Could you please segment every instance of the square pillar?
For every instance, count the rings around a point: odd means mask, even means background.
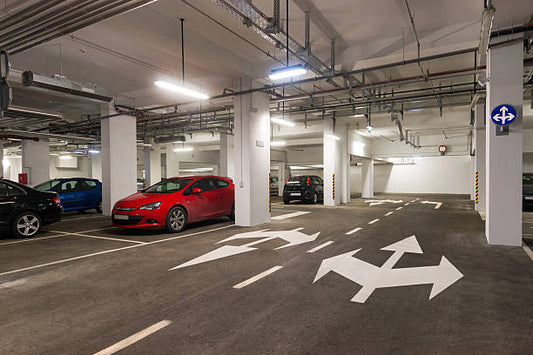
[[[0,144],[0,178],[3,178],[4,176],[4,165],[3,161],[4,157],[4,149],[3,144]]]
[[[151,147],[144,147],[144,161],[145,179],[145,183],[147,187],[161,181],[161,158],[160,145],[156,144],[152,138],[146,143],[151,144]]]
[[[486,210],[486,138],[485,129],[486,131],[485,105],[477,105],[475,109],[475,128],[474,132],[475,138],[475,159],[474,186],[475,190],[474,192],[475,210],[484,213]]]
[[[174,145],[175,144],[171,143],[166,145],[166,178],[176,177],[180,176],[180,161],[177,152],[174,152]]]
[[[374,198],[374,159],[365,159],[362,164],[362,198]]]
[[[283,191],[285,184],[286,180],[288,179],[288,175],[289,175],[287,171],[288,167],[286,166],[289,165],[285,162],[279,162],[278,177],[278,196],[283,196]]]
[[[102,150],[101,148],[102,162],[102,189],[103,215],[109,216],[113,206],[117,201],[136,192],[137,162],[136,131],[136,121],[135,117],[124,115],[120,115],[102,119],[101,124]],[[113,114],[117,112],[114,109],[113,103],[102,106],[102,115]]]
[[[90,175],[93,178],[102,181],[102,157],[101,152],[99,153],[90,153],[89,157],[89,161]]]
[[[229,177],[234,179],[235,175],[234,150],[234,137],[235,136],[221,133],[220,136],[220,175],[225,177]]]
[[[39,139],[38,141],[28,140],[22,140],[22,172],[28,174],[28,186],[34,186],[50,179],[50,165],[49,144],[49,140],[45,139]]]
[[[324,206],[336,206],[346,201],[346,197],[345,193],[348,170],[346,163],[347,158],[349,163],[347,148],[347,130],[345,124],[335,124],[334,118],[324,118],[323,158],[324,170]]]
[[[240,95],[234,98],[235,116],[234,122],[235,128],[234,145],[235,179],[235,224],[241,226],[252,226],[270,221],[269,202],[270,145],[270,133],[269,96],[261,91],[256,93]],[[241,91],[253,88],[251,78],[245,77],[236,79],[235,84],[235,91]]]
[[[523,129],[522,124],[523,86],[523,40],[505,45],[496,46],[489,49],[487,57],[487,75],[489,79],[487,86],[486,125],[486,235],[489,244],[493,244],[513,246],[521,246],[522,242],[522,172],[523,148],[522,143]],[[509,126],[508,135],[496,135],[497,125],[492,122],[490,117],[493,109],[502,104],[512,105],[516,110],[517,117]]]

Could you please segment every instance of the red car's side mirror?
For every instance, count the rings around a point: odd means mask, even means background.
[[[193,188],[192,193],[194,194],[198,194],[204,191],[200,188]]]

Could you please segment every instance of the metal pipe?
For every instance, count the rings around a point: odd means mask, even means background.
[[[185,58],[184,39],[184,18],[180,18],[181,32],[181,54],[182,78],[182,84],[186,83],[185,82]]]

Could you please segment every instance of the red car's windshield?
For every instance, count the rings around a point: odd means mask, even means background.
[[[146,193],[172,193],[177,192],[183,189],[195,179],[178,178],[180,179],[172,179],[164,180],[156,184],[151,186],[142,192]]]

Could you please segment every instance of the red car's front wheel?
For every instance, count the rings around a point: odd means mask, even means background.
[[[166,223],[166,227],[169,232],[176,233],[182,231],[185,226],[187,218],[185,210],[181,207],[173,207],[169,212],[167,216]]]

